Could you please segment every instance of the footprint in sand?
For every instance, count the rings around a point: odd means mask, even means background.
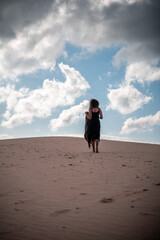
[[[113,202],[113,199],[111,198],[104,198],[99,201],[102,203],[108,203]]]
[[[16,211],[20,211],[21,210],[17,208],[13,209]]]
[[[22,200],[19,201],[14,203],[16,205],[20,204],[24,204],[24,201]]]
[[[148,191],[148,189],[143,189],[143,191]]]
[[[142,212],[139,212],[140,215],[149,216],[156,216],[154,214]]]
[[[50,214],[50,216],[51,216],[55,217],[60,215],[63,214],[67,213],[71,211],[70,209],[65,209],[56,211],[55,212]]]
[[[153,185],[160,186],[160,183],[156,183]]]
[[[64,158],[65,157],[68,159],[74,159],[75,157],[75,155],[69,153],[67,154],[68,153],[64,154]]]

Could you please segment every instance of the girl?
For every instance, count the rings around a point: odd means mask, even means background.
[[[89,112],[90,113],[86,114],[87,119],[91,120],[90,121],[88,132],[88,140],[90,140],[92,145],[93,152],[99,153],[98,146],[100,139],[100,123],[99,118],[102,119],[103,119],[103,117],[101,109],[99,107],[99,102],[95,99],[91,99],[90,101],[89,108]],[[96,146],[96,150],[95,148]],[[89,142],[88,143],[89,145]]]

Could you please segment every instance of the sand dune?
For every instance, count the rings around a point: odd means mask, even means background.
[[[93,153],[88,148],[85,140],[78,138],[56,137],[48,137],[44,138],[37,138],[5,140],[0,140],[0,239],[17,240],[63,240],[122,240],[160,239],[160,232],[159,228],[160,218],[160,145],[119,142],[102,140],[100,144],[100,153]]]

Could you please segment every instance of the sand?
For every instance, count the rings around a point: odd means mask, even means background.
[[[4,140],[0,140],[0,239],[17,240],[63,240],[122,240],[144,240],[160,239],[160,145],[121,142],[102,140],[100,143],[100,153],[92,153],[84,139],[79,138],[57,137],[47,137],[45,138],[36,138]]]

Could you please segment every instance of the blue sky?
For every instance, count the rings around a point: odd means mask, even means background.
[[[133,0],[114,0],[54,1],[50,0],[44,1],[21,1],[21,6],[18,0],[3,3],[1,7],[0,52],[1,65],[0,70],[0,139],[45,136],[67,135],[72,136],[83,136],[84,130],[84,113],[88,108],[89,99],[94,98],[99,100],[104,117],[101,123],[101,138],[106,139],[156,143],[160,143],[160,78],[159,13],[160,5],[157,1],[143,0],[139,1]]]

